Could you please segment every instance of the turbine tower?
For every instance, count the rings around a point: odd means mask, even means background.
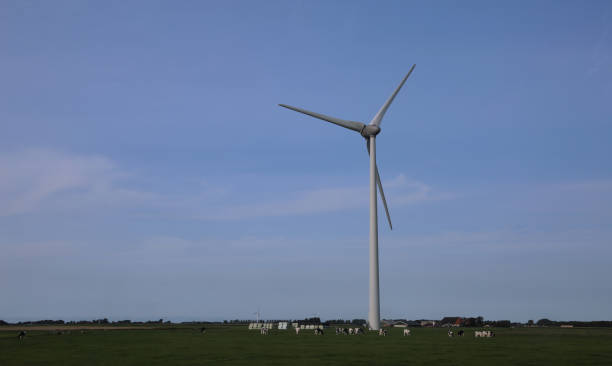
[[[309,111],[299,108],[283,104],[278,105],[322,120],[323,120],[360,133],[365,138],[370,161],[369,167],[370,175],[370,223],[369,246],[369,312],[368,317],[369,327],[373,330],[380,329],[379,272],[378,249],[378,228],[377,205],[377,193],[376,186],[378,186],[388,222],[391,230],[392,225],[382,185],[376,163],[376,137],[381,131],[380,126],[383,118],[390,105],[414,69],[416,65],[412,65],[410,69],[399,85],[368,125],[360,122],[345,120]]]

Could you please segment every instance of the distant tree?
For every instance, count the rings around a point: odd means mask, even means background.
[[[571,321],[566,323],[573,325],[577,327],[612,327],[612,321],[592,321],[588,322],[578,321]]]
[[[527,323],[528,326],[533,326],[534,324],[534,320],[528,320]]]
[[[352,322],[352,324],[357,325],[362,325],[367,323],[368,322],[364,319],[353,319]]]
[[[312,317],[310,318],[306,318],[302,321],[299,321],[309,324],[320,324],[321,322],[320,318],[318,317]]]
[[[468,317],[470,318],[465,318],[463,322],[463,326],[468,327],[480,327],[484,324],[483,323],[482,317]]]
[[[0,320],[0,325],[8,325],[8,323],[6,321],[2,320]]]
[[[538,320],[536,324],[539,326],[549,326],[554,325],[554,322],[546,318],[545,318]]]
[[[511,322],[508,320],[501,320],[499,321],[495,321],[493,325],[496,327],[511,327]]]

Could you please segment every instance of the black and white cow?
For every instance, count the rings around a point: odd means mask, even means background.
[[[322,329],[318,328],[314,329],[314,334],[317,335],[324,335],[324,333]]]
[[[21,340],[25,338],[26,334],[26,332],[24,331],[20,331],[18,334],[18,339]]]
[[[489,338],[494,336],[494,334],[492,331],[488,330],[486,331],[475,331],[474,336],[477,337],[484,337]]]

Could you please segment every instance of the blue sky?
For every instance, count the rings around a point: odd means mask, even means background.
[[[324,318],[367,317],[368,161],[363,140],[355,133],[276,106],[284,103],[351,120],[369,122],[412,64],[418,65],[386,115],[378,141],[378,161],[394,224],[392,232],[380,222],[381,316],[413,319],[460,315],[525,321],[539,318],[589,320],[612,319],[612,270],[608,260],[612,255],[612,33],[612,7],[609,2],[297,2],[1,2],[0,9],[0,203],[0,320],[52,318],[171,319],[176,320],[253,318],[258,308],[265,318],[300,318],[317,314]]]

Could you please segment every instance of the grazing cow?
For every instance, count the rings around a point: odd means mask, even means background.
[[[203,327],[200,329],[200,333],[206,333],[206,329],[207,328]]]
[[[324,335],[324,333],[322,329],[318,328],[314,329],[314,334],[317,335]]]
[[[335,333],[336,335],[340,335],[342,333],[341,328],[337,327],[335,329]]]
[[[361,328],[354,328],[354,334],[356,335],[363,334],[363,329]]]
[[[489,338],[494,336],[494,334],[492,331],[488,330],[486,331],[475,331],[474,336],[477,337],[484,337]]]
[[[379,329],[379,334],[377,335],[382,336],[387,336],[388,334],[387,330],[381,329]]]
[[[348,328],[342,328],[342,331],[343,335],[349,335],[349,333]]]
[[[26,334],[26,332],[24,331],[20,331],[18,334],[18,339],[21,340],[24,338],[25,338]]]
[[[449,328],[448,332],[448,336],[451,337],[455,336],[454,335],[453,330],[452,332]]]
[[[264,335],[268,335],[268,329],[266,328],[261,328],[260,333],[260,334]]]
[[[410,329],[406,328],[405,328],[403,332],[403,335],[406,336],[410,336],[411,334],[411,333]]]
[[[354,329],[352,328],[350,328],[348,329],[349,335],[353,335],[354,333]]]
[[[459,330],[458,332],[458,336],[464,336],[464,330]]]
[[[300,328],[298,327],[295,328],[296,335],[299,335],[300,332]]]

